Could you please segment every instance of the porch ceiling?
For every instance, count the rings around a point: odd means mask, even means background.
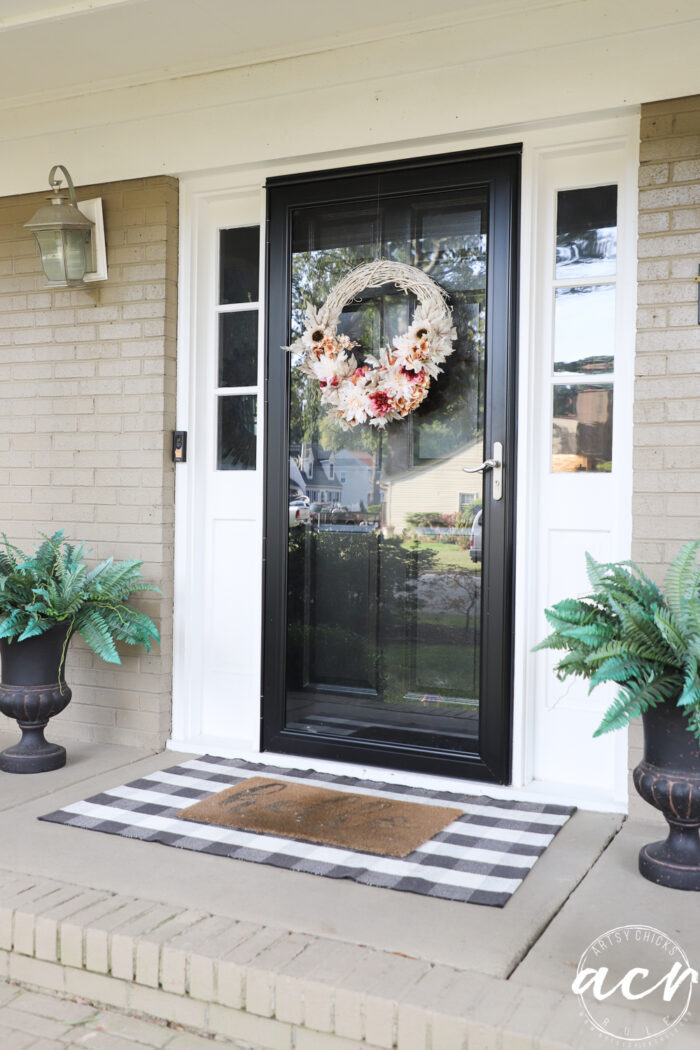
[[[406,34],[512,11],[565,6],[578,0],[433,0],[427,8],[423,0],[354,0],[351,6],[319,0],[298,0],[292,5],[266,0],[253,4],[245,0],[0,0],[0,108],[22,99],[93,91],[104,85],[140,83],[323,50],[343,44]]]

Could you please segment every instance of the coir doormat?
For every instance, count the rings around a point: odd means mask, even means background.
[[[186,808],[178,814],[179,818],[255,831],[384,856],[405,857],[463,814],[460,809],[397,800],[380,796],[335,790],[313,785],[264,777],[252,777]]]
[[[477,904],[503,907],[575,808],[571,807],[505,800],[378,782],[308,770],[292,769],[243,760],[204,756],[152,774],[50,813],[39,819],[131,838],[333,878],[346,878],[368,885]],[[181,819],[183,809],[252,777],[262,777],[432,806],[444,805],[460,810],[462,814],[404,857],[379,855],[332,845],[320,845],[295,838]]]

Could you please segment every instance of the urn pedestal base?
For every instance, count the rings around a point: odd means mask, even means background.
[[[53,685],[23,686],[10,686],[0,685],[0,711],[17,720],[22,736],[20,741],[0,753],[0,770],[12,773],[40,773],[64,767],[66,760],[66,749],[60,745],[47,741],[44,736],[44,730],[51,716],[63,710],[71,699],[71,690],[63,683]]]
[[[644,713],[645,747],[644,757],[633,772],[634,785],[644,800],[661,811],[669,826],[668,837],[664,840],[645,845],[639,853],[639,871],[646,878],[659,885],[675,889],[700,891],[700,746],[689,730],[683,710],[674,704],[663,704]]]
[[[23,733],[22,738],[19,743],[8,748],[0,754],[0,770],[11,773],[34,773],[45,772],[61,768],[66,765],[66,750],[63,746],[49,742],[44,737],[44,726],[20,726]]]
[[[669,822],[670,829],[668,838],[642,847],[639,856],[639,871],[646,878],[659,885],[677,889],[700,891],[700,838],[698,826],[685,827],[675,826]]]

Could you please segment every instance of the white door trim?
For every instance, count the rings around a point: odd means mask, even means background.
[[[489,783],[487,793],[505,797],[560,800],[602,810],[626,809],[627,752],[626,734],[618,732],[610,760],[614,764],[610,785],[605,787],[537,780],[536,725],[543,716],[536,692],[542,685],[542,671],[530,650],[541,634],[541,592],[531,583],[541,541],[542,436],[540,432],[543,388],[550,389],[550,375],[545,380],[540,346],[541,318],[534,307],[544,277],[538,238],[543,206],[541,187],[543,167],[552,156],[593,156],[619,148],[626,159],[621,184],[620,234],[629,265],[617,277],[624,299],[624,357],[616,375],[616,427],[623,436],[616,444],[616,454],[631,454],[632,346],[634,326],[636,217],[636,177],[639,116],[635,111],[604,118],[536,128],[512,128],[500,133],[425,143],[419,140],[383,150],[349,151],[331,162],[321,156],[269,165],[259,169],[186,177],[180,183],[180,295],[179,302],[177,427],[194,435],[198,424],[195,351],[201,314],[201,243],[210,207],[224,202],[234,211],[236,201],[257,199],[261,230],[265,230],[265,178],[278,174],[491,146],[517,141],[523,141],[521,201],[517,471],[513,761],[511,785],[503,789]],[[202,580],[197,521],[199,488],[195,458],[176,468],[174,657],[173,674],[173,733],[167,747],[180,751],[208,751],[226,756],[259,754],[259,738],[251,729],[259,723],[259,711],[249,712],[239,731],[221,736],[203,733],[205,699],[197,686],[200,645],[196,636],[205,600],[206,581]],[[631,506],[619,519],[616,549],[628,557],[631,540]],[[374,769],[372,774],[423,784],[446,779]],[[313,767],[358,774],[359,765],[313,761]],[[484,790],[484,784],[455,780],[461,790]],[[284,762],[308,767],[309,762],[284,755]],[[259,653],[250,656],[259,674]],[[627,479],[631,490],[631,455]],[[258,526],[262,537],[262,502]],[[262,563],[258,588],[262,592]]]

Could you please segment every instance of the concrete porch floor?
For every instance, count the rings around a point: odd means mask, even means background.
[[[660,889],[638,876],[635,859],[640,845],[660,836],[658,823],[624,822],[620,816],[579,811],[569,820],[504,909],[436,900],[37,821],[39,815],[195,756],[167,752],[151,756],[128,748],[71,742],[67,767],[41,776],[0,775],[0,958],[2,974],[23,985],[86,998],[142,1015],[178,1021],[195,1031],[273,1050],[350,1050],[397,1047],[401,1050],[510,1050],[599,1047],[604,1036],[587,1029],[570,985],[583,949],[608,929],[633,923],[654,926],[678,941],[699,968],[700,912],[696,895]],[[667,1044],[674,1050],[700,1046],[700,1029],[690,1014]]]

